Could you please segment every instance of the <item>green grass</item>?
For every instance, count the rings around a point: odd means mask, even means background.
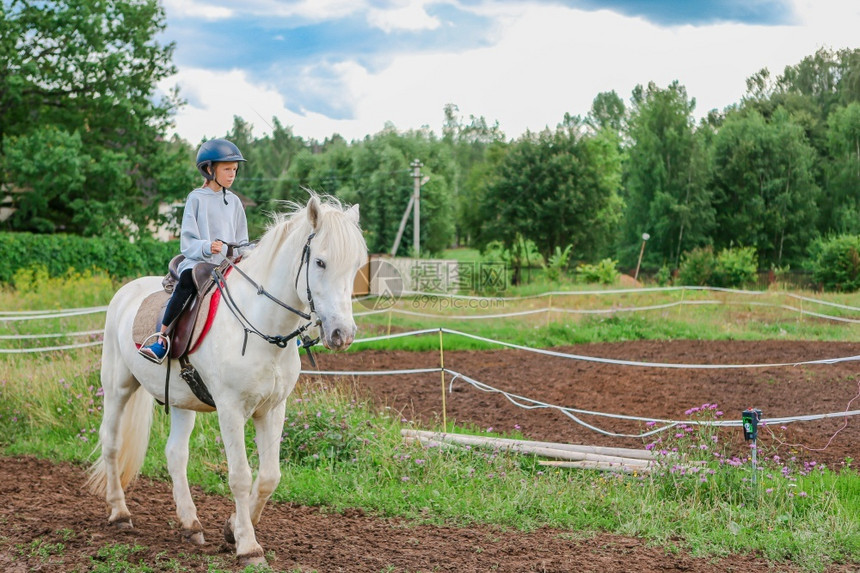
[[[664,469],[652,475],[617,475],[543,468],[533,458],[484,449],[427,447],[404,442],[399,431],[407,424],[389,411],[376,411],[350,388],[311,380],[290,397],[281,447],[285,470],[274,500],[324,506],[334,511],[356,507],[381,516],[400,516],[422,522],[457,524],[490,524],[523,531],[550,525],[578,536],[603,531],[641,537],[653,543],[710,557],[754,551],[778,563],[787,562],[817,572],[834,563],[860,563],[860,477],[848,462],[840,471],[775,460],[770,452],[760,452],[762,469],[753,487],[748,460],[714,455],[724,440],[720,433],[689,432],[654,444],[656,450],[677,448],[683,454],[665,457]],[[0,365],[0,453],[32,455],[86,464],[92,451],[100,416],[99,347],[62,352],[4,355]],[[490,322],[453,320],[449,327],[521,344],[552,346],[581,342],[686,338],[855,340],[857,325],[804,318],[780,309],[721,305],[684,307],[660,312],[549,320],[545,317]],[[191,443],[190,481],[213,493],[228,495],[225,460],[215,416],[200,416]],[[114,545],[102,548],[106,555],[92,564],[99,571],[140,571],[172,569],[173,563],[141,563],[134,547]],[[88,292],[90,281],[81,279],[58,295],[47,289],[30,301],[31,308],[70,307],[98,304],[102,295]],[[163,453],[167,432],[167,417],[158,408],[143,474],[160,479],[168,479]],[[439,337],[434,335],[355,346],[356,352],[370,347],[438,350]],[[62,541],[40,542],[18,550],[48,563],[62,558]],[[440,326],[442,319],[427,321],[392,316],[392,330]],[[445,349],[481,347],[481,343],[445,334]],[[384,314],[365,321],[365,329],[384,333],[389,325]],[[609,304],[597,294],[591,300],[578,299],[577,306]],[[1,291],[0,308],[9,300],[16,293]],[[833,301],[852,305],[851,296],[830,297]],[[648,297],[632,294],[629,304],[641,304]],[[454,428],[451,420],[447,429],[483,433],[476,428]],[[253,446],[253,431],[249,424],[246,445]],[[61,304],[58,296],[78,296]],[[553,300],[553,306],[573,304]],[[92,289],[103,289],[96,280]]]
[[[651,476],[620,475],[542,468],[534,458],[478,448],[469,449],[428,447],[404,442],[399,430],[409,426],[391,413],[377,412],[348,387],[306,381],[290,399],[281,450],[285,470],[274,500],[329,507],[333,511],[356,507],[381,516],[396,516],[438,524],[489,524],[525,531],[548,525],[572,532],[604,531],[642,537],[656,544],[674,543],[696,555],[717,556],[754,551],[776,562],[788,561],[814,572],[832,563],[860,563],[860,476],[850,467],[839,471],[770,460],[763,451],[759,485],[751,486],[749,461],[734,458],[732,463],[716,463],[710,449],[699,457],[667,458],[664,472]],[[97,351],[84,349],[63,364],[64,384],[50,378],[59,374],[47,359],[30,364],[27,377],[20,369],[0,371],[0,435],[4,454],[29,454],[84,463],[94,446],[90,429],[98,427],[98,395],[89,391],[96,377]],[[215,494],[228,495],[225,460],[215,416],[199,416],[191,447],[190,481]],[[168,480],[163,453],[167,430],[167,417],[157,410],[144,475]],[[693,445],[711,442],[716,432],[660,442],[660,448],[699,452]],[[133,571],[146,571],[130,551],[116,559]],[[54,545],[36,545],[27,552],[44,552],[48,558],[59,550]],[[699,467],[697,473],[679,474],[678,466]],[[253,430],[248,425],[247,446],[253,447]],[[448,428],[486,435],[476,428]],[[79,407],[94,400],[94,412]],[[114,559],[105,559],[103,567],[113,567]],[[31,384],[45,375],[44,385]]]
[[[463,247],[463,248],[446,249],[439,258],[444,259],[470,263],[480,261],[481,257],[480,251],[476,249]]]

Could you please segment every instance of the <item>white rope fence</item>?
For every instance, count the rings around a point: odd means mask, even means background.
[[[105,312],[108,306],[101,306],[95,307],[72,309],[49,310],[33,311],[0,311],[0,322],[8,322],[47,319],[62,318]]]
[[[452,376],[447,391],[452,393],[454,381],[460,379],[477,389],[484,392],[500,394],[515,406],[528,410],[537,409],[552,409],[562,413],[578,423],[592,430],[607,436],[614,437],[642,438],[661,432],[681,424],[720,427],[741,427],[742,420],[680,420],[635,416],[574,408],[551,404],[505,391],[450,369],[438,367],[417,369],[369,371],[332,371],[302,370],[301,374],[309,376],[317,375],[326,376],[370,376],[422,374],[443,372]],[[664,424],[661,427],[637,434],[627,434],[608,431],[583,421],[578,415],[591,416],[654,424]],[[814,421],[832,418],[841,418],[860,415],[860,410],[768,418],[760,420],[762,424],[784,424],[803,421]]]
[[[634,416],[587,410],[551,404],[505,391],[448,368],[440,367],[402,370],[352,371],[335,371],[301,370],[303,375],[346,376],[410,375],[416,374],[443,373],[452,376],[448,386],[448,394],[452,392],[454,382],[459,379],[467,383],[479,391],[500,394],[515,406],[525,409],[550,409],[558,411],[577,423],[593,431],[610,437],[643,438],[665,431],[680,424],[721,427],[737,427],[743,425],[741,420],[679,420]],[[601,358],[532,348],[504,342],[444,328],[438,328],[396,334],[389,337],[417,336],[440,332],[469,338],[530,352],[562,358],[628,366],[671,368],[720,369],[781,367],[791,366],[833,364],[841,362],[859,360],[860,356],[802,361],[786,363],[732,364],[703,364],[657,363]],[[653,425],[660,424],[657,428],[635,434],[614,432],[584,421],[580,416],[590,416],[637,422]],[[761,420],[762,424],[785,424],[802,421],[813,421],[831,418],[845,418],[860,414],[860,410],[769,418]],[[353,344],[358,344],[388,339],[389,335],[354,340]]]
[[[754,301],[729,301],[709,299],[705,300],[682,300],[665,303],[639,306],[617,306],[601,309],[572,309],[550,306],[545,308],[493,314],[448,315],[441,313],[430,313],[391,308],[354,312],[355,317],[369,316],[383,314],[398,314],[412,317],[451,320],[490,320],[556,313],[575,315],[603,315],[661,310],[684,306],[728,305],[772,307],[799,313],[800,315],[847,323],[860,324],[860,319],[824,314],[791,305]],[[860,312],[860,307],[852,306],[781,291],[755,291],[702,286],[679,286],[675,287],[657,287],[622,289],[567,291],[553,291],[515,297],[487,297],[416,291],[406,291],[402,295],[430,298],[445,298],[488,302],[521,301],[549,297],[622,295],[648,293],[697,291],[716,292],[756,297],[765,296],[784,296],[805,302],[838,308],[844,310]],[[0,311],[0,322],[25,321],[64,318],[106,312],[107,306],[70,309],[17,311]],[[0,335],[0,340],[28,339],[69,337],[100,334],[101,330],[88,332],[41,334],[37,335]],[[21,349],[0,349],[0,353],[24,353],[88,347],[98,343],[84,343],[76,345]],[[356,303],[373,297],[369,296],[355,298]]]
[[[517,301],[550,297],[624,295],[629,294],[689,291],[718,292],[756,297],[769,296],[783,296],[807,302],[860,312],[860,307],[851,306],[796,294],[786,291],[758,291],[706,286],[676,286],[672,287],[650,287],[619,289],[585,290],[575,291],[549,291],[532,295],[525,295],[513,297],[490,297],[419,291],[403,291],[402,296],[418,296],[483,301]],[[363,301],[369,297],[362,297]]]
[[[401,369],[377,371],[301,371],[306,375],[339,376],[383,376],[440,373],[452,376],[447,389],[450,394],[455,380],[460,380],[483,392],[500,394],[515,406],[525,409],[552,409],[560,412],[582,426],[607,436],[618,437],[643,438],[666,430],[680,424],[732,427],[741,425],[741,421],[734,420],[706,421],[661,419],[593,411],[551,404],[505,391],[456,371],[441,367],[434,368]],[[438,333],[459,336],[485,343],[559,358],[625,366],[683,369],[738,369],[765,368],[828,364],[860,360],[860,355],[779,363],[733,364],[697,364],[635,361],[582,355],[529,347],[446,328],[433,328],[357,339],[353,344],[358,344]],[[93,307],[78,309],[65,309],[57,311],[20,311],[0,312],[0,321],[30,320],[67,317],[104,312],[107,307]],[[610,431],[584,421],[580,416],[591,416],[637,422],[662,426],[637,434],[629,434]],[[650,310],[686,304],[722,304],[724,301],[679,301],[664,305],[619,309],[579,310],[548,308],[502,315],[484,316],[479,318],[497,318],[501,316],[520,316],[548,311],[569,312],[617,312],[621,310]],[[687,289],[696,290],[714,290],[750,294],[763,294],[756,291],[736,291],[706,287],[670,287],[662,289],[637,289],[609,291],[561,291],[519,298],[534,298],[553,295],[603,294]],[[784,424],[800,421],[810,421],[837,417],[846,418],[860,414],[860,410],[772,418],[761,421],[766,424]],[[102,335],[102,329],[67,333],[23,335],[1,335],[0,340],[35,339]],[[45,352],[97,346],[104,342],[97,340],[78,344],[24,349],[0,349],[0,354]],[[787,294],[799,299],[833,306],[852,311],[859,308]],[[826,317],[790,306],[755,303],[739,303],[776,306],[816,316]],[[440,316],[400,311],[406,314],[435,317]],[[827,317],[852,322],[860,321],[841,317]],[[424,296],[432,293],[416,293]],[[383,310],[370,313],[390,312]]]
[[[0,340],[38,339],[70,337],[103,335],[103,329],[98,330],[84,331],[65,333],[41,334],[28,334],[6,335],[0,335]]]
[[[833,364],[841,362],[860,360],[860,355],[814,360],[801,360],[793,362],[775,363],[729,364],[707,364],[650,362],[615,359],[575,354],[536,348],[500,341],[459,331],[441,328],[441,332],[464,337],[487,343],[549,356],[591,362],[629,366],[656,368],[695,369],[741,369],[795,366],[819,364]]]
[[[101,340],[92,342],[76,344],[59,346],[44,347],[20,349],[0,349],[0,354],[11,354],[32,353],[43,352],[58,351],[76,349],[102,345],[104,343]]]
[[[510,318],[551,313],[558,313],[576,315],[612,315],[620,313],[627,313],[660,310],[683,306],[725,305],[730,306],[756,306],[778,308],[795,312],[803,315],[835,321],[860,324],[860,319],[855,319],[818,313],[789,305],[752,301],[747,302],[708,300],[700,301],[678,301],[654,305],[626,307],[617,307],[602,309],[573,309],[550,307],[505,313],[461,315],[444,315],[397,309],[363,311],[354,313],[355,317],[369,316],[388,313],[423,318],[443,318],[447,320],[480,320]]]
[[[665,310],[673,307],[715,305],[755,306],[777,308],[813,317],[841,322],[860,323],[860,319],[855,319],[815,312],[794,305],[754,301],[729,301],[711,299],[707,300],[682,300],[659,304],[640,306],[615,306],[603,309],[574,309],[550,307],[505,313],[487,314],[452,315],[436,313],[424,313],[391,307],[383,309],[375,309],[353,313],[357,317],[389,313],[422,318],[443,318],[451,320],[474,320],[508,318],[548,313],[580,314],[585,315],[609,314]],[[513,297],[488,297],[417,291],[404,291],[401,296],[406,297],[417,297],[421,299],[444,299],[463,300],[482,303],[481,308],[487,308],[507,302],[522,301],[550,297],[625,295],[646,293],[697,292],[715,292],[756,297],[777,297],[782,296],[809,303],[822,305],[849,311],[860,312],[860,307],[856,307],[781,291],[754,291],[716,287],[680,286],[621,289],[566,291],[553,291],[532,295]]]

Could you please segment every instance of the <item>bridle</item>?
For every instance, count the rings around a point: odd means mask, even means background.
[[[286,335],[268,335],[253,326],[241,311],[233,298],[226,282],[224,273],[217,267],[212,271],[213,278],[222,298],[231,312],[238,320],[244,331],[244,340],[242,348],[242,355],[244,356],[248,339],[248,334],[252,333],[260,337],[264,340],[281,348],[285,348],[290,341],[297,337],[301,340],[301,347],[305,349],[312,364],[316,368],[316,363],[310,348],[319,342],[319,337],[312,339],[306,332],[310,327],[321,325],[320,319],[313,320],[312,315],[316,314],[311,290],[309,285],[310,257],[311,253],[310,244],[316,233],[312,232],[308,237],[303,249],[295,281],[295,285],[297,290],[302,267],[306,265],[306,289],[310,312],[306,313],[291,306],[275,297],[238,267],[227,257],[228,266],[236,271],[256,288],[258,295],[263,295],[280,306],[309,322]],[[252,243],[234,244],[224,242],[224,244],[235,249]]]

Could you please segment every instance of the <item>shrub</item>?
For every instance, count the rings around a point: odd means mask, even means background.
[[[711,246],[696,248],[684,254],[680,263],[678,281],[680,285],[703,286],[712,285],[716,274],[717,264],[716,257]]]
[[[755,282],[757,278],[758,261],[756,252],[753,247],[741,247],[721,250],[717,258],[718,286],[727,287],[740,287]]]
[[[615,283],[620,273],[617,269],[617,261],[610,258],[605,258],[595,265],[587,264],[581,264],[578,269],[584,280],[588,283],[599,283],[609,285]]]
[[[684,254],[679,270],[679,283],[683,285],[725,287],[729,288],[740,287],[755,281],[757,277],[757,256],[754,247],[741,247],[724,249],[716,256],[711,246],[697,248]]]
[[[671,284],[672,280],[672,273],[670,269],[667,265],[663,265],[655,275],[655,280],[659,286],[667,286]]]
[[[810,249],[811,264],[814,281],[827,291],[853,292],[860,289],[860,236],[854,235],[841,235],[835,237],[820,239],[814,242]]]
[[[569,244],[563,251],[559,246],[556,246],[554,254],[550,256],[548,262],[543,264],[547,278],[551,281],[557,282],[561,277],[562,272],[567,268],[570,258],[573,245]]]
[[[78,236],[59,234],[43,235],[27,233],[0,233],[0,252],[5,253],[0,259],[0,282],[9,284],[19,269],[43,265],[50,277],[63,277],[71,270],[82,273],[96,269],[106,271],[113,279],[124,279],[147,275],[165,274],[170,259],[179,252],[178,241],[164,242],[153,240],[143,240],[133,243],[122,237],[99,237],[87,238]]]
[[[484,280],[484,276],[478,277],[478,293],[483,294],[492,295],[504,291],[510,286],[512,277],[510,272],[512,263],[512,255],[509,249],[505,248],[504,244],[501,241],[495,240],[488,243],[485,247],[481,255],[479,263],[480,267],[482,273],[491,269],[498,269],[500,263],[504,269],[501,277],[496,277],[502,280]]]

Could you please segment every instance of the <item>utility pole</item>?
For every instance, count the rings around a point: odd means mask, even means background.
[[[410,165],[412,168],[412,175],[414,179],[414,188],[402,217],[394,243],[391,250],[391,256],[396,256],[397,251],[401,241],[410,212],[414,214],[414,222],[413,249],[417,259],[420,247],[420,209],[418,204],[420,200],[420,188],[429,181],[430,177],[426,176],[422,177],[420,169],[424,165],[416,158]]]
[[[414,194],[409,196],[410,197],[399,226],[397,234],[391,252],[391,256],[396,256],[397,251],[402,238],[409,215],[412,210],[414,199]]]
[[[413,201],[414,211],[413,247],[414,253],[413,257],[418,258],[420,253],[420,191],[422,174],[420,170],[423,165],[417,158],[410,165],[413,170],[412,175],[414,179]]]
[[[645,248],[646,243],[650,236],[648,233],[642,233],[642,243],[637,264],[634,276],[634,280],[638,280],[639,271]]]

